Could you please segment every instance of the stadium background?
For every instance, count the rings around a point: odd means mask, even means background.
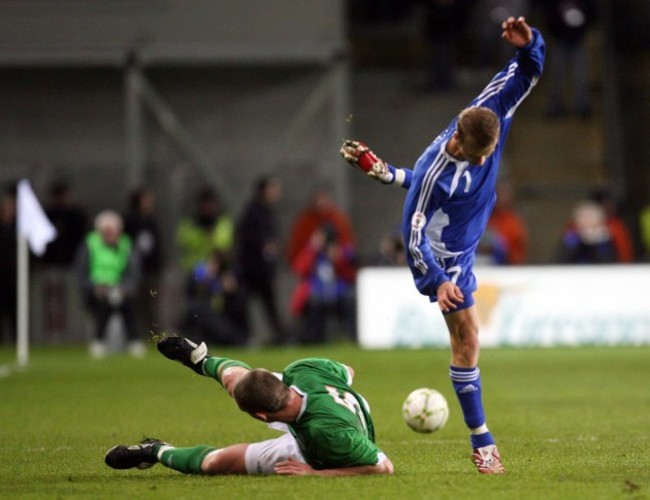
[[[396,223],[401,206],[400,195],[383,197],[381,188],[347,168],[336,152],[344,136],[362,137],[394,164],[410,165],[431,139],[485,82],[486,74],[468,63],[461,66],[462,86],[444,97],[417,91],[424,69],[421,25],[416,11],[396,9],[393,22],[362,22],[367,5],[406,7],[410,2],[315,0],[0,0],[0,183],[28,176],[42,200],[51,179],[69,177],[77,200],[91,215],[106,207],[123,209],[129,188],[143,181],[157,190],[160,221],[164,223],[167,264],[162,310],[174,312],[178,272],[174,265],[173,232],[181,213],[190,208],[195,187],[205,181],[216,185],[236,215],[255,175],[275,169],[286,186],[280,213],[285,231],[313,187],[326,180],[354,221],[363,258],[370,259],[382,235]],[[13,346],[0,346],[0,498],[199,498],[209,494],[235,498],[358,498],[361,491],[371,498],[630,498],[647,498],[650,487],[648,448],[648,346],[494,348],[481,358],[491,428],[496,432],[509,473],[501,478],[476,475],[466,449],[467,435],[447,376],[448,349],[361,350],[352,345],[226,350],[219,353],[276,370],[297,357],[319,355],[346,361],[357,369],[355,386],[372,403],[379,443],[396,465],[395,476],[343,478],[187,477],[159,466],[147,471],[115,471],[104,466],[103,453],[113,444],[138,440],[146,433],[180,445],[266,440],[270,431],[240,413],[212,381],[191,375],[185,368],[154,354],[144,360],[116,355],[97,363],[82,345],[35,346],[28,369],[12,370],[3,363],[15,359]],[[594,119],[547,123],[544,116],[545,79],[518,112],[503,169],[513,180],[532,236],[532,262],[546,265],[572,205],[597,186],[609,186],[626,199],[628,221],[634,229],[636,211],[650,200],[650,169],[646,168],[650,63],[647,31],[650,3],[646,0],[600,1],[599,26],[592,34]],[[434,435],[417,436],[403,424],[399,409],[405,394],[422,385],[439,388],[449,399],[452,415],[444,430]],[[66,338],[54,339],[42,328],[38,269],[32,273],[32,337],[41,343],[85,338],[80,307]],[[141,109],[136,95],[144,83],[153,87]],[[288,291],[292,278],[284,268],[283,287]],[[175,129],[169,110],[184,127]],[[462,50],[471,59],[473,46]]]
[[[416,2],[381,2],[321,0],[226,1],[116,0],[112,1],[0,1],[0,182],[29,177],[41,198],[50,182],[63,177],[71,180],[77,201],[92,215],[105,208],[123,209],[128,189],[144,183],[156,189],[167,264],[160,299],[165,323],[171,323],[178,311],[179,279],[173,237],[179,217],[190,210],[197,185],[207,183],[217,187],[233,216],[239,213],[253,180],[261,173],[277,172],[286,190],[279,212],[285,234],[299,209],[306,203],[312,189],[324,183],[331,187],[340,206],[351,215],[358,238],[362,262],[375,254],[380,238],[398,224],[402,196],[383,192],[347,167],[336,153],[343,137],[360,137],[393,164],[410,166],[436,133],[463,107],[502,62],[497,53],[489,68],[475,64],[475,46],[467,42],[461,46],[458,89],[445,95],[419,92],[425,66],[421,16]],[[635,0],[626,2],[599,1],[598,26],[589,36],[594,114],[591,119],[554,122],[543,120],[547,83],[544,78],[518,114],[507,148],[503,171],[513,182],[531,235],[531,263],[550,263],[560,234],[574,204],[597,187],[608,187],[625,200],[626,218],[634,230],[639,209],[650,201],[650,170],[644,167],[650,146],[645,137],[649,120],[648,1]],[[34,274],[32,335],[36,339],[49,339],[40,317],[38,272]],[[68,338],[83,338],[82,318],[79,314]],[[294,284],[286,268],[281,279],[284,298]],[[374,23],[370,14],[382,6],[390,15]],[[472,23],[491,23],[478,9]],[[532,12],[528,20],[544,29]]]

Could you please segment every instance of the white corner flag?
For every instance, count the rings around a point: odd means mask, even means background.
[[[28,241],[30,248],[34,254],[41,256],[45,251],[47,244],[56,238],[57,233],[55,228],[47,217],[34,193],[28,180],[24,179],[18,183],[17,192],[17,226],[18,236],[24,238]]]
[[[19,366],[24,366],[28,363],[29,349],[28,319],[29,315],[29,256],[27,250],[27,243],[34,254],[41,256],[45,251],[47,244],[56,238],[57,234],[56,229],[49,220],[34,193],[28,180],[23,179],[18,183],[17,192],[17,259],[18,263],[17,276],[17,360]]]

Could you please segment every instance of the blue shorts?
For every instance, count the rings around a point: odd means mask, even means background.
[[[473,272],[474,256],[473,252],[468,252],[455,257],[447,258],[436,258],[437,263],[449,276],[454,284],[460,288],[464,296],[464,302],[457,304],[457,308],[442,314],[450,314],[470,307],[475,304],[473,294],[477,289],[477,283],[476,278]],[[429,296],[430,302],[436,302],[438,297],[434,294]]]

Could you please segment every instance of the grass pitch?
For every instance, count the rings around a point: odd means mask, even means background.
[[[650,498],[650,347],[595,347],[551,349],[492,349],[483,351],[481,365],[488,424],[496,436],[508,473],[501,476],[479,476],[470,461],[468,436],[448,378],[448,352],[444,350],[363,351],[351,346],[331,346],[320,348],[292,348],[254,351],[230,350],[221,353],[277,371],[296,358],[315,355],[330,357],[351,365],[358,371],[354,386],[371,402],[379,445],[395,463],[395,476],[331,478],[303,477],[208,477],[183,475],[158,465],[148,470],[114,471],[103,464],[104,452],[114,444],[131,444],[146,436],[158,437],[179,446],[206,444],[217,446],[264,439],[277,435],[261,424],[240,413],[218,384],[160,356],[153,348],[143,361],[117,355],[93,362],[82,348],[44,348],[33,351],[28,369],[0,376],[0,498],[199,498],[208,496],[224,498],[480,498]],[[437,433],[422,436],[408,429],[399,415],[402,401],[412,389],[426,386],[436,388],[447,397],[452,411],[447,425]],[[13,351],[1,349],[0,364],[12,361]]]

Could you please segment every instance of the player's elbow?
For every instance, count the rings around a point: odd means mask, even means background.
[[[394,467],[390,459],[386,458],[376,466],[377,470],[376,471],[377,474],[393,474],[394,472]]]
[[[355,371],[352,367],[348,365],[344,365],[348,373],[348,384],[352,384],[355,374]]]

